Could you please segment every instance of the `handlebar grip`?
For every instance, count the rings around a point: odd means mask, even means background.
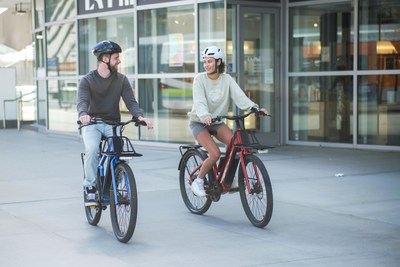
[[[221,116],[217,116],[217,117],[211,119],[211,122],[214,123],[218,121],[221,121],[222,117]]]
[[[136,122],[135,120],[135,126],[147,126],[147,123],[145,121],[141,121],[137,120]]]

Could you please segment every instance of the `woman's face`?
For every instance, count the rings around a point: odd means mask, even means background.
[[[213,74],[217,72],[217,60],[215,58],[211,57],[204,57],[203,59],[203,63],[205,71],[209,74]]]

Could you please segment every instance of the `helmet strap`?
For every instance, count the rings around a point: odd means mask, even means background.
[[[108,61],[108,62],[103,61],[102,54],[101,59],[100,61],[106,64],[108,68],[108,71],[109,69],[110,73],[113,73],[114,72],[111,67],[110,62],[111,58],[111,54]]]

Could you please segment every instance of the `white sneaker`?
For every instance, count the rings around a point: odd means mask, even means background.
[[[192,182],[191,189],[192,191],[196,196],[201,197],[205,197],[206,195],[206,193],[204,189],[204,179],[197,178]]]

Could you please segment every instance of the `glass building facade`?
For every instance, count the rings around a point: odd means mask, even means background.
[[[262,142],[274,145],[289,144],[392,149],[400,149],[400,9],[400,2],[396,0],[328,0],[296,1],[292,0],[250,1],[220,0],[216,1],[198,0],[164,1],[158,0],[33,0],[35,55],[35,77],[37,92],[36,120],[38,127],[50,131],[77,134],[76,92],[79,79],[96,67],[96,59],[91,53],[91,49],[97,42],[108,39],[118,43],[123,49],[119,71],[129,78],[138,102],[155,126],[154,130],[140,129],[128,129],[129,137],[139,140],[173,143],[192,143],[194,140],[189,131],[187,113],[192,107],[192,82],[195,75],[204,70],[199,53],[208,45],[217,45],[226,51],[227,72],[233,77],[252,100],[269,109],[273,116],[270,120],[250,117],[247,127],[257,131]],[[121,103],[123,118],[131,117]],[[231,113],[240,112],[232,106]]]

